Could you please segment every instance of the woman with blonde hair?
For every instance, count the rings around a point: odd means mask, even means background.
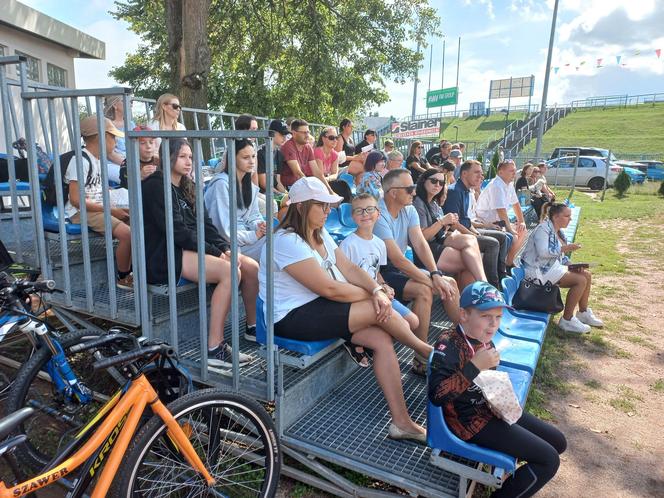
[[[154,119],[148,123],[149,129],[156,130],[172,131],[175,130],[186,130],[186,127],[179,120],[182,109],[178,97],[169,93],[164,93],[157,100],[154,111]],[[159,148],[161,143],[161,139],[157,138],[157,148]]]

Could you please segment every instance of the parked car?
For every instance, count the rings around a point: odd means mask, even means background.
[[[648,179],[658,181],[664,181],[664,162],[660,161],[652,160],[644,160],[638,162],[641,166],[638,167],[641,171],[645,173]]]
[[[646,173],[642,171],[641,167],[644,165],[634,161],[618,161],[616,164],[623,167],[625,171],[629,176],[633,184],[640,184],[644,182],[646,178]]]
[[[576,155],[576,149],[579,149],[579,156],[603,157],[606,158],[610,151],[607,149],[593,147],[579,146],[574,146],[572,147],[559,147],[555,148],[551,155],[550,159],[555,159],[561,156],[572,156]],[[610,159],[613,162],[618,160],[612,152]]]
[[[587,187],[593,190],[601,190],[604,185],[604,180],[607,166],[605,161],[602,157],[594,156],[580,156],[576,173],[575,186]],[[550,185],[567,186],[572,186],[574,175],[575,156],[567,156],[547,161],[549,169],[547,173],[547,180]],[[609,168],[607,180],[608,186],[612,186],[622,167],[614,163],[609,163]]]

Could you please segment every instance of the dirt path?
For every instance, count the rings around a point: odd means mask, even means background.
[[[624,223],[607,226],[606,230],[621,230],[623,235],[618,244],[618,251],[625,256],[628,271],[624,275],[599,276],[595,278],[591,307],[606,323],[605,329],[594,337],[579,339],[570,338],[570,359],[561,366],[570,389],[567,395],[550,394],[547,407],[555,417],[556,425],[567,435],[569,447],[564,455],[558,475],[539,495],[543,497],[664,497],[664,214],[644,226]]]

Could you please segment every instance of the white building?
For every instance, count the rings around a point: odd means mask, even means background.
[[[72,27],[14,0],[2,0],[2,8],[0,8],[0,56],[21,55],[27,57],[27,73],[30,80],[48,85],[75,88],[74,58],[105,59],[105,43]],[[12,66],[6,75],[11,78],[17,78],[16,70]]]
[[[0,57],[19,55],[27,57],[26,68],[28,84],[35,83],[59,87],[75,88],[74,58],[105,59],[105,43],[72,27],[23,4],[15,0],[0,0]],[[5,153],[10,149],[5,142],[4,127],[9,124],[11,130],[11,142],[26,135],[23,126],[23,113],[20,96],[20,89],[17,84],[19,66],[15,64],[0,66],[0,70],[4,70],[9,82],[9,88],[12,123],[5,123],[0,118],[0,153]],[[48,118],[43,109],[39,110],[33,101],[32,108],[35,125],[36,141],[43,147],[47,146],[46,139]],[[61,100],[57,100],[55,104],[60,150],[65,151],[71,147],[70,140],[66,133],[65,114]]]

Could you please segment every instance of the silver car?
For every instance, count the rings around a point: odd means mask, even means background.
[[[578,165],[575,180],[575,186],[580,187],[587,187],[593,190],[600,190],[603,188],[606,169],[606,164],[605,159],[601,157],[585,156],[579,156]],[[549,185],[568,186],[572,186],[574,175],[575,156],[568,156],[547,161],[548,166],[547,179]],[[607,180],[609,187],[612,186],[622,167],[614,163],[609,163],[609,168]]]

